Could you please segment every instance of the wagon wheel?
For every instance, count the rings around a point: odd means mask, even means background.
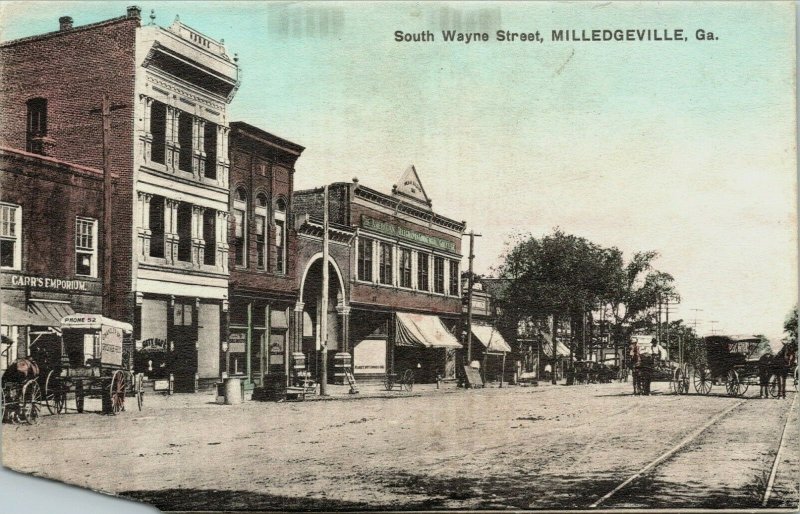
[[[798,389],[798,378],[799,380],[798,372],[800,369],[800,368],[797,367],[796,366],[793,374],[794,378],[793,382],[795,391],[796,393]]]
[[[413,388],[414,380],[414,376],[413,372],[409,371],[407,371],[405,377],[404,375],[403,385],[406,391],[411,392]]]
[[[46,406],[50,414],[60,414],[66,412],[66,392],[64,389],[65,384],[60,380],[59,373],[52,369],[48,374],[46,379],[45,386],[44,397]]]
[[[0,423],[3,423],[5,421],[6,407],[6,392],[3,386],[0,390]]]
[[[134,389],[137,401],[139,411],[142,411],[144,393],[143,388],[143,373],[139,373],[135,375]]]
[[[733,369],[728,371],[726,378],[726,391],[729,396],[738,396],[742,394],[746,388],[743,389],[737,372]]]
[[[709,373],[708,369],[704,367],[701,367],[694,370],[693,377],[693,381],[694,387],[697,393],[706,395],[710,393],[712,386],[712,380]]]
[[[114,372],[110,385],[111,412],[115,414],[124,411],[124,406],[126,390],[126,382],[124,372],[120,370]]]
[[[394,384],[393,379],[393,377],[387,374],[384,380],[384,386],[387,391],[388,391],[392,390]]]
[[[22,396],[22,402],[21,417],[27,424],[38,424],[42,398],[41,389],[37,381],[33,380],[29,380],[23,387]]]
[[[776,374],[771,376],[769,383],[769,387],[768,391],[770,396],[774,398],[778,397],[778,382],[779,378]]]
[[[76,411],[81,414],[84,410],[84,400],[83,381],[77,381],[75,385],[75,393]]]

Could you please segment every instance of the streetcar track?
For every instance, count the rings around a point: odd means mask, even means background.
[[[699,429],[695,431],[683,439],[676,445],[646,465],[599,499],[590,505],[589,508],[597,508],[600,504],[604,502],[631,483],[670,458],[700,436],[704,432],[723,418],[735,409],[744,404],[748,400],[742,399],[721,411]]]
[[[795,393],[794,397],[787,413],[786,420],[782,431],[777,453],[774,460],[762,503],[762,507],[766,507],[771,495],[780,461],[781,454],[784,446],[786,431],[789,425],[791,418],[792,411],[795,405],[797,397],[797,393]]]

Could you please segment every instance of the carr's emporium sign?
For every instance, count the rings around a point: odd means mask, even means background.
[[[36,289],[63,291],[99,292],[100,282],[86,280],[57,278],[53,277],[45,277],[28,275],[10,274],[2,274],[2,285],[5,287],[28,287]]]
[[[452,252],[456,252],[455,243],[441,238],[424,234],[385,222],[380,221],[362,214],[361,224],[363,228],[369,229],[387,235],[415,242],[421,244],[438,248]]]

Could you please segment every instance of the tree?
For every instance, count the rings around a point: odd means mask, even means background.
[[[798,333],[798,308],[796,304],[787,317],[786,321],[784,323],[784,331],[787,335],[785,339],[785,342],[796,347],[798,341],[797,337]]]

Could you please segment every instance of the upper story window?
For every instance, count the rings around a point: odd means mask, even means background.
[[[268,202],[265,194],[259,194],[256,198],[254,221],[255,223],[255,231],[257,262],[257,267],[260,271],[266,269],[266,263],[267,259],[266,252],[266,237],[267,215],[267,208]]]
[[[434,267],[433,278],[434,292],[444,294],[444,257],[434,256]]]
[[[242,188],[238,188],[235,193],[233,204],[234,238],[233,243],[235,258],[235,265],[243,267],[247,265],[246,245],[247,239],[246,225],[247,217],[247,192]]]
[[[216,265],[216,225],[217,211],[210,209],[205,209],[203,212],[203,233],[204,247],[203,264],[208,265]]]
[[[206,155],[204,173],[206,178],[212,179],[216,179],[217,175],[217,125],[207,121],[204,125],[204,151]]]
[[[179,158],[178,169],[192,173],[193,169],[192,161],[193,151],[193,116],[186,112],[180,112],[178,119],[178,144],[180,145],[179,154]]]
[[[76,275],[93,277],[97,277],[97,262],[98,258],[97,254],[98,242],[97,229],[98,223],[96,219],[80,217],[77,217],[75,225],[75,248],[76,266],[75,271]]]
[[[425,253],[419,252],[417,255],[417,289],[427,291],[429,290],[429,255]]]
[[[165,254],[165,198],[160,196],[153,196],[150,201],[149,216],[149,228],[151,232],[150,243],[150,248],[149,255],[152,257],[164,258]]]
[[[165,164],[166,144],[166,124],[167,110],[166,105],[160,102],[153,101],[150,114],[150,132],[152,137],[151,152],[150,159],[154,162]]]
[[[287,206],[286,202],[283,198],[279,198],[276,203],[275,214],[275,240],[277,249],[276,258],[276,273],[281,274],[286,273],[287,256],[286,255],[287,250],[286,217]]]
[[[392,245],[385,243],[380,243],[379,270],[379,283],[392,285]]]
[[[26,150],[31,153],[44,154],[41,138],[47,137],[47,100],[43,98],[33,98],[27,101],[27,125]]]
[[[20,206],[4,203],[0,203],[0,268],[7,269],[20,269],[21,265],[21,234],[22,214]]]
[[[358,245],[357,268],[358,266],[358,279],[363,281],[372,282],[372,262],[373,244],[372,240],[364,238],[359,238]]]
[[[453,296],[458,296],[459,294],[460,281],[459,278],[459,265],[458,261],[454,260],[450,260],[449,265],[449,294]]]
[[[411,265],[412,253],[410,249],[400,248],[399,253],[399,284],[401,287],[410,288],[412,287],[412,270]]]
[[[192,205],[184,202],[179,202],[177,212],[177,223],[178,245],[177,260],[187,262],[191,262],[192,234]]]

